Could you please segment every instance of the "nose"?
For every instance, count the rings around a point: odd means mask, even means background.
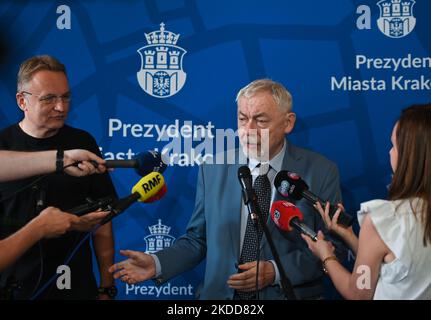
[[[66,103],[64,102],[63,101],[61,97],[56,97],[54,108],[54,110],[61,112],[65,111],[65,107]]]
[[[257,128],[255,121],[253,119],[249,119],[245,125],[244,124],[244,129],[248,131],[252,130],[256,130]]]

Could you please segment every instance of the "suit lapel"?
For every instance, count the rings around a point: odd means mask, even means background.
[[[225,213],[229,215],[226,221],[230,221],[229,226],[229,235],[231,239],[232,248],[235,259],[239,258],[240,233],[241,225],[241,211],[243,202],[242,195],[237,173],[240,166],[239,164],[228,165],[228,174],[225,193],[227,207]]]
[[[298,161],[300,161],[301,157],[301,155],[297,152],[297,148],[291,144],[286,140],[286,149],[285,154],[283,160],[282,170],[294,171],[297,166]]]

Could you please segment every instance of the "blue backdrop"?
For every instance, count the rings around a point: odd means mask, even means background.
[[[388,154],[392,127],[401,109],[411,104],[431,101],[430,80],[431,39],[429,35],[431,5],[429,1],[363,0],[359,1],[337,0],[328,1],[254,0],[132,0],[22,1],[2,0],[0,4],[0,127],[5,127],[20,120],[22,115],[15,102],[16,74],[22,60],[37,54],[50,54],[61,60],[67,67],[73,98],[68,124],[89,131],[97,140],[106,159],[126,158],[133,153],[166,146],[167,141],[158,141],[158,134],[163,126],[188,124],[210,126],[216,129],[236,128],[236,92],[253,79],[267,77],[283,83],[293,95],[293,107],[299,119],[294,131],[289,137],[292,142],[321,153],[339,165],[345,207],[354,214],[362,201],[385,197],[391,173]],[[193,209],[198,165],[192,160],[171,166],[164,174],[169,192],[161,201],[151,204],[136,204],[114,221],[116,260],[122,259],[118,254],[119,248],[149,251],[166,246],[183,232]],[[120,299],[192,299],[203,272],[202,265],[157,288],[150,281],[131,287],[118,282]],[[139,178],[132,170],[119,169],[111,174],[120,197],[127,195]],[[187,148],[180,156],[186,161],[193,151]],[[146,78],[140,83],[136,75],[142,68]],[[149,87],[142,85],[147,78]]]

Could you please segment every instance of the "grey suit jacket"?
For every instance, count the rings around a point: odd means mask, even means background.
[[[194,211],[188,224],[186,234],[178,238],[172,247],[156,253],[162,267],[162,276],[156,280],[160,284],[179,274],[192,268],[206,258],[206,263],[204,279],[197,293],[197,297],[201,299],[232,299],[235,291],[226,284],[229,276],[236,273],[235,263],[240,259],[240,215],[242,203],[241,189],[237,176],[238,164],[212,165],[204,164],[199,167],[195,206]],[[302,298],[312,297],[323,293],[322,278],[323,274],[321,264],[308,249],[305,242],[296,231],[288,233],[279,230],[269,217],[267,224],[287,276],[293,285],[297,297]],[[318,154],[295,146],[287,142],[282,169],[298,173],[307,183],[312,191],[323,199],[327,199],[334,203],[341,200],[338,169],[335,164]],[[325,230],[323,222],[317,211],[303,199],[295,203],[303,213],[305,223],[315,230]],[[260,299],[284,299],[283,293],[279,285],[272,285],[260,290]],[[274,259],[264,235],[261,242],[261,259],[266,260]],[[275,200],[281,200],[276,196]]]

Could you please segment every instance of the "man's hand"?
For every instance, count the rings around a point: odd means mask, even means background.
[[[67,174],[78,177],[92,174],[97,173],[104,173],[106,170],[105,161],[93,153],[89,151],[80,149],[75,149],[71,150],[64,150],[64,165],[65,167],[78,162],[78,166],[72,166],[68,167],[64,170]]]
[[[239,269],[243,270],[243,272],[231,275],[227,282],[230,288],[237,290],[244,291],[256,291],[256,268],[257,264],[255,260],[252,262],[246,263],[238,266]],[[273,264],[269,261],[259,261],[258,290],[259,290],[273,283],[275,279],[275,272]]]
[[[132,284],[150,279],[155,276],[156,272],[156,268],[154,260],[151,256],[142,252],[129,250],[120,250],[120,254],[124,256],[129,257],[129,259],[123,261],[113,265],[109,268],[109,272],[114,274],[114,278],[120,280],[129,284]]]
[[[97,212],[92,212],[76,218],[73,222],[71,226],[71,230],[74,230],[82,232],[86,232],[91,230],[92,229],[106,217],[109,213],[109,211],[95,211]]]
[[[72,225],[79,220],[77,216],[72,214],[67,213],[53,207],[48,207],[41,212],[37,217],[33,219],[32,223],[38,224],[38,230],[40,230],[42,238],[52,238],[57,237],[62,235],[71,229]]]

